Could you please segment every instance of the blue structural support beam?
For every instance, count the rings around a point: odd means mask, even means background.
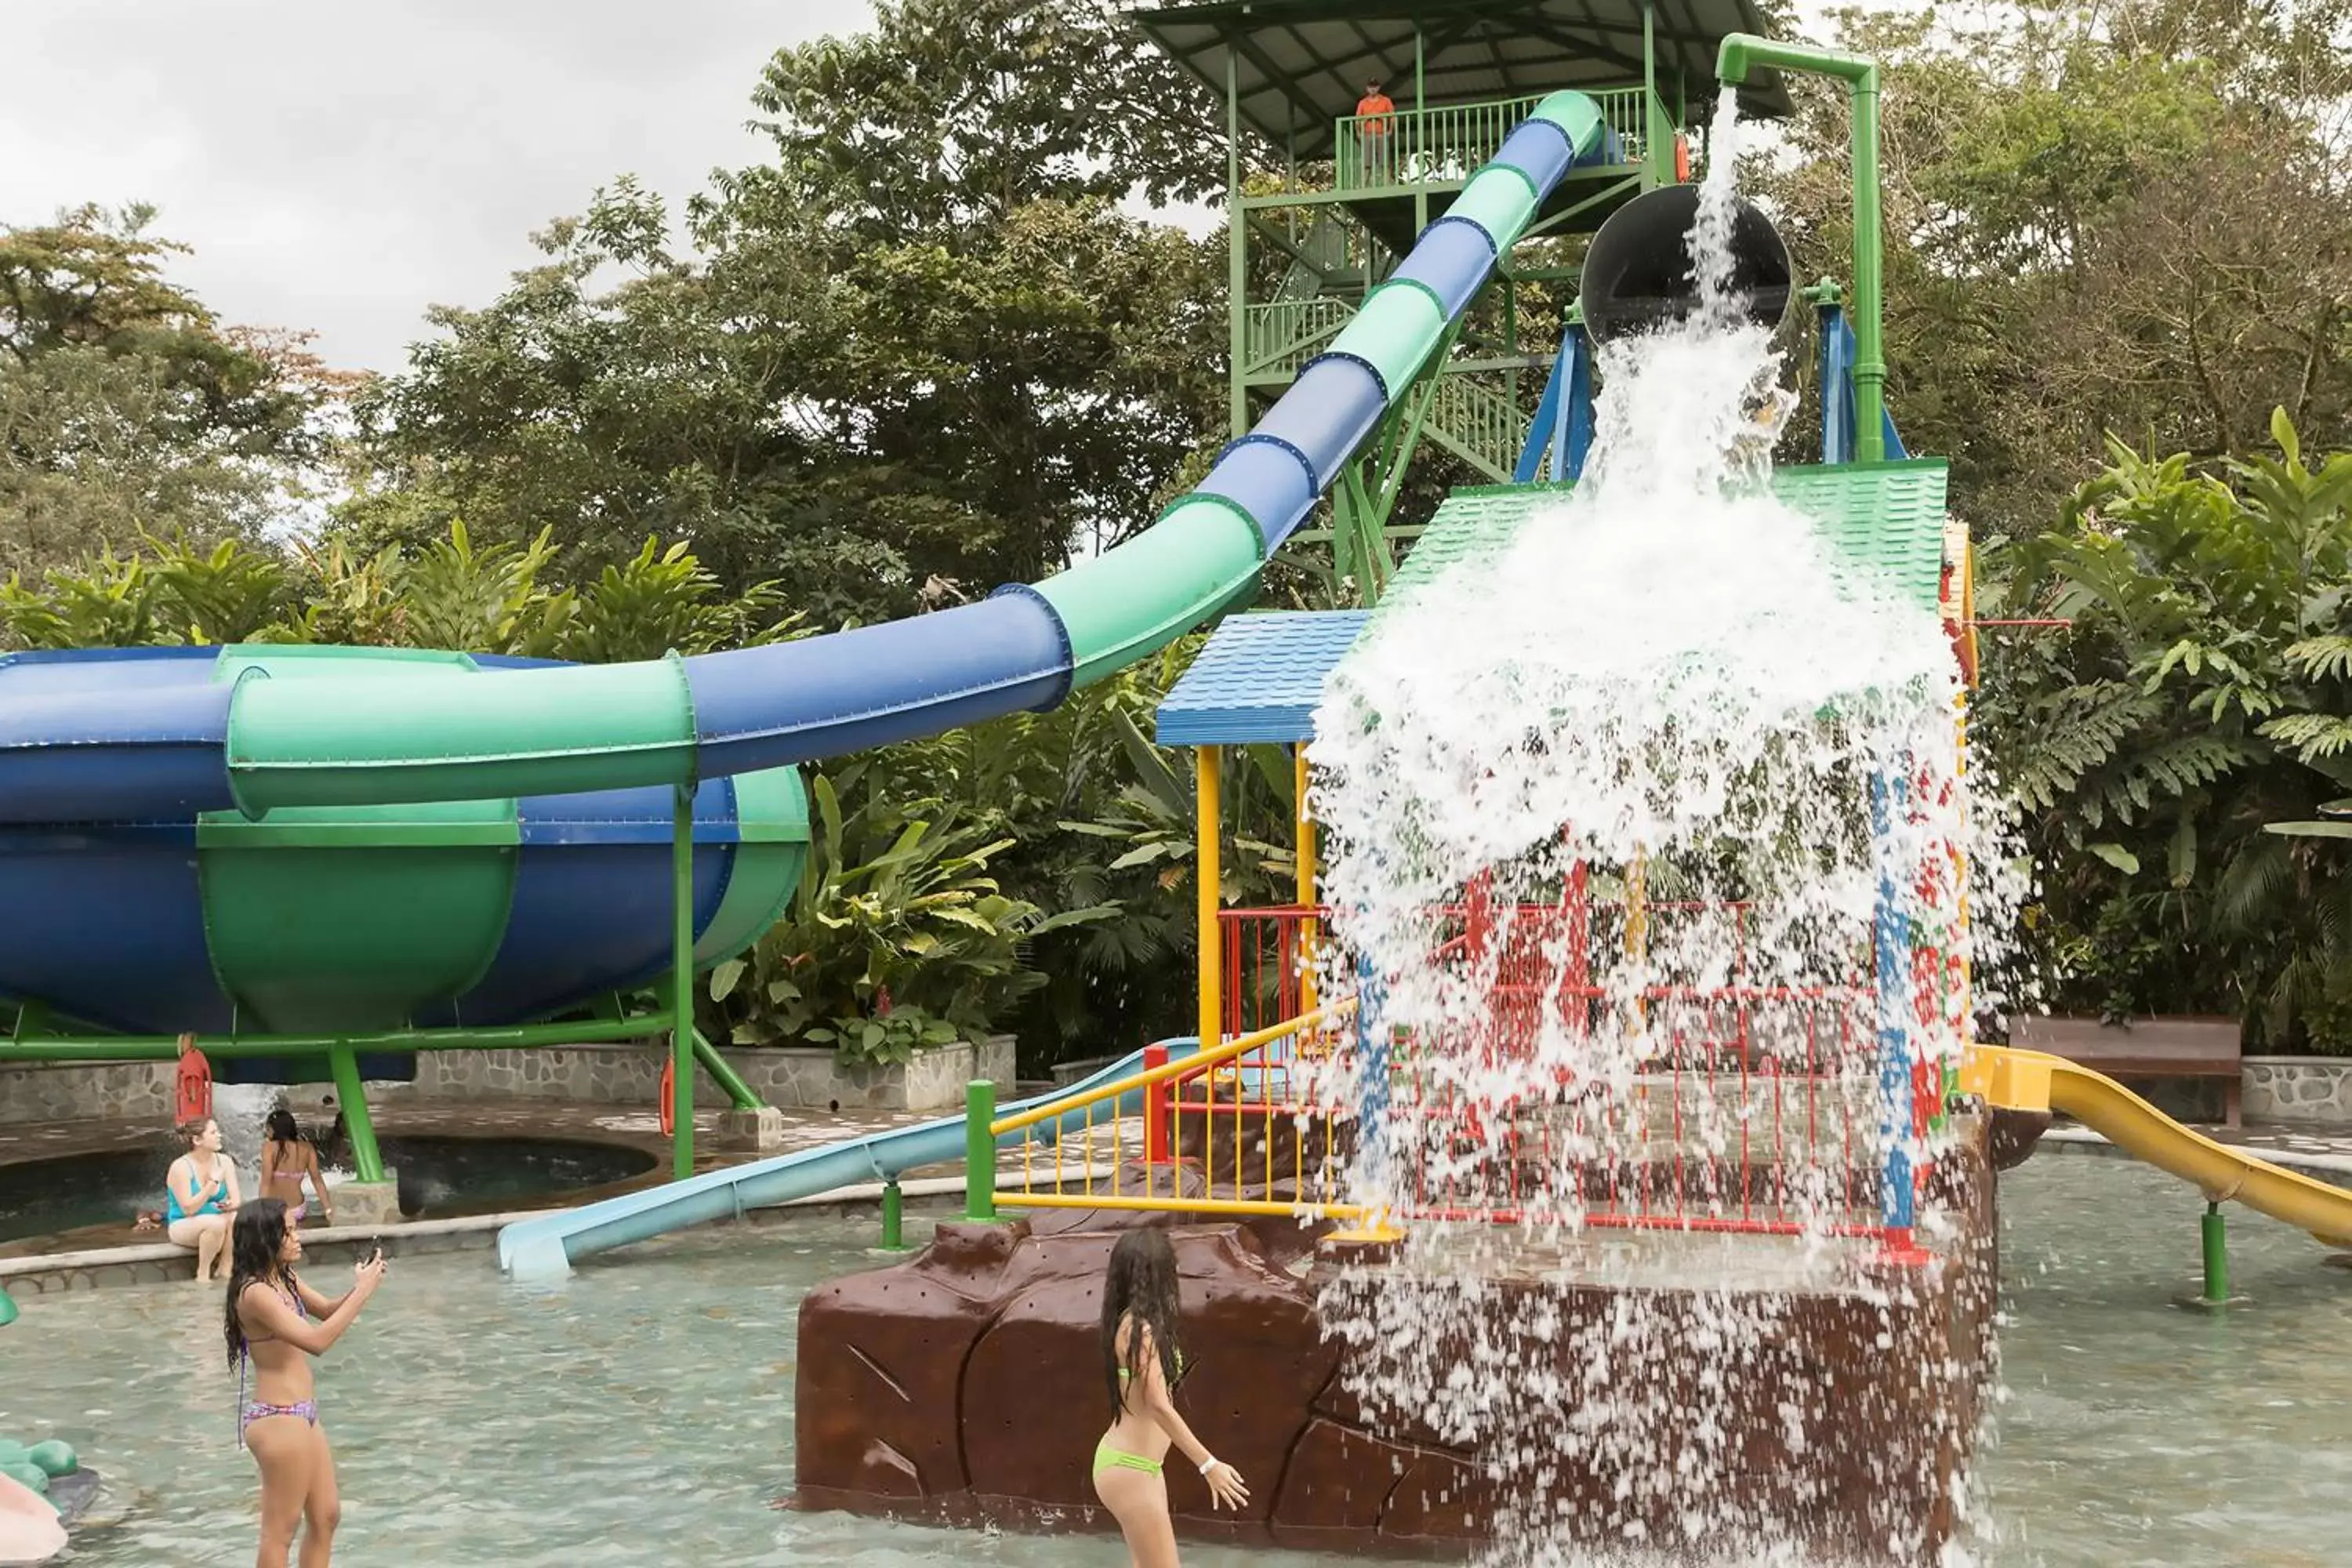
[[[1857,412],[1854,371],[1857,349],[1854,331],[1841,304],[1831,302],[1820,306],[1820,333],[1822,461],[1826,464],[1847,464],[1855,460]],[[1909,455],[1897,432],[1891,412],[1882,408],[1882,424],[1887,461],[1906,460]]]
[[[1875,1019],[1880,1095],[1880,1131],[1883,1147],[1882,1224],[1890,1230],[1907,1232],[1914,1223],[1916,1151],[1913,1132],[1913,1045],[1910,1030],[1910,940],[1901,864],[1901,831],[1907,814],[1907,789],[1898,759],[1874,771],[1870,783],[1869,812],[1877,890],[1873,927]]]
[[[1514,483],[1534,483],[1549,458],[1550,477],[1554,482],[1580,480],[1594,435],[1592,351],[1590,336],[1580,322],[1570,323],[1514,472]]]

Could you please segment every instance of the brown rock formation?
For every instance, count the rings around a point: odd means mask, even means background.
[[[1173,1226],[1194,1373],[1181,1396],[1200,1437],[1249,1478],[1253,1501],[1240,1517],[1213,1512],[1200,1478],[1180,1459],[1167,1468],[1171,1508],[1184,1534],[1314,1548],[1447,1556],[1495,1532],[1499,1518],[1589,1541],[1780,1536],[1820,1551],[1926,1563],[1953,1527],[1951,1485],[1971,1452],[1990,1358],[1993,1277],[1991,1178],[1981,1120],[1939,1164],[1931,1197],[1958,1225],[1940,1254],[1874,1258],[1837,1284],[1738,1292],[1729,1342],[1723,1289],[1626,1286],[1487,1273],[1474,1313],[1421,1311],[1402,1275],[1314,1261],[1301,1229],[1286,1221]],[[1088,1468],[1109,1414],[1099,1343],[1099,1283],[1118,1228],[1170,1217],[1110,1211],[1084,1221],[941,1226],[934,1245],[914,1260],[831,1282],[803,1303],[796,1406],[799,1505],[948,1521],[1100,1526]],[[1451,1325],[1396,1337],[1379,1356],[1484,1367],[1496,1398],[1433,1426],[1416,1377],[1382,1377],[1372,1349],[1326,1331],[1325,1308],[1342,1324],[1370,1321],[1376,1300],[1391,1321]]]

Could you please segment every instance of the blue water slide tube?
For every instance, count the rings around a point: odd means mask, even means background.
[[[910,1170],[961,1161],[966,1150],[964,1119],[957,1116],[719,1170],[581,1206],[513,1222],[499,1232],[499,1266],[518,1280],[562,1278],[579,1258],[705,1222],[740,1216],[751,1209],[785,1204],[864,1183],[894,1179]],[[1144,1070],[1143,1052],[1137,1052],[1055,1093],[1002,1107],[999,1114],[1008,1116],[1081,1098]],[[1076,1110],[1034,1124],[1024,1132],[1042,1147],[1057,1148],[1063,1136],[1081,1136],[1088,1122],[1084,1111]],[[1163,1042],[1172,1062],[1195,1054],[1198,1041],[1188,1037]],[[1118,1098],[1117,1114],[1135,1115],[1142,1110],[1142,1091],[1131,1089]],[[999,1140],[1005,1146],[1017,1145],[1024,1132]],[[1096,1119],[1111,1114],[1097,1103]]]
[[[336,677],[278,680],[251,668],[215,682],[191,663],[185,678],[129,689],[81,682],[65,667],[0,697],[0,825],[189,822],[198,812],[492,799],[675,784],[854,752],[1058,702],[1070,690],[1144,657],[1253,593],[1259,570],[1445,341],[1446,332],[1570,166],[1606,154],[1609,138],[1597,104],[1580,92],[1547,97],[1457,195],[1447,212],[1252,431],[1227,447],[1202,484],[1135,539],[1036,585],[1012,585],[983,601],[931,615],[782,645],[635,664],[518,669],[463,681]]]

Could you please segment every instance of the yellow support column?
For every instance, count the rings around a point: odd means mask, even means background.
[[[1318,904],[1317,881],[1318,866],[1315,826],[1308,801],[1309,762],[1307,746],[1302,742],[1294,747],[1296,902],[1304,910],[1313,910]],[[1301,919],[1299,956],[1302,966],[1301,1013],[1312,1013],[1318,1005],[1318,989],[1315,968],[1318,922],[1310,916]]]
[[[1198,984],[1197,1032],[1201,1049],[1207,1050],[1222,1042],[1222,944],[1218,915],[1221,905],[1221,753],[1217,746],[1196,747],[1196,836]]]

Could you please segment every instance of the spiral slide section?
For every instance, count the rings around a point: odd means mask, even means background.
[[[2352,1247],[2352,1190],[2316,1181],[2210,1139],[2172,1120],[2134,1092],[2102,1074],[2060,1057],[2030,1050],[1979,1045],[1969,1052],[1963,1086],[1999,1109],[2069,1114],[2131,1155],[2200,1188],[2210,1202],[2235,1201],[2273,1218],[2306,1231],[2327,1247]]]
[[[1202,484],[1133,540],[1039,584],[1008,586],[980,604],[795,643],[631,664],[519,670],[462,682],[377,672],[365,679],[275,679],[258,664],[228,681],[180,681],[0,698],[0,825],[182,821],[200,813],[505,799],[680,784],[850,752],[1059,702],[1067,693],[1143,657],[1253,593],[1264,561],[1301,522],[1340,468],[1412,382],[1567,169],[1601,153],[1606,132],[1596,103],[1566,90],[1544,99],[1322,355],[1309,363],[1255,430],[1230,445]]]

